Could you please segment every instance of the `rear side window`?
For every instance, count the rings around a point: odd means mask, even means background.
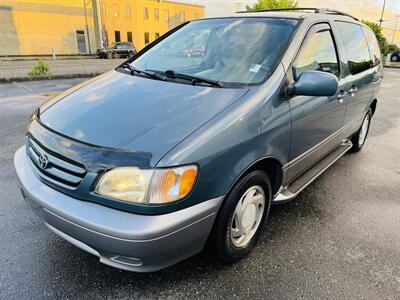
[[[331,73],[337,76],[339,71],[338,64],[337,56],[335,47],[330,30],[328,29],[322,29],[324,30],[313,33],[307,37],[295,61],[294,66],[295,78],[299,78],[300,74],[305,71],[312,70],[321,71]]]
[[[351,74],[356,74],[364,71],[372,67],[372,63],[366,39],[363,31],[360,25],[357,24],[339,21],[336,21],[337,29],[343,43],[345,50],[346,54],[346,58],[349,68]]]
[[[368,41],[368,46],[370,50],[370,53],[372,58],[373,66],[379,65],[381,62],[381,53],[378,42],[375,35],[370,28],[363,27],[367,41]]]

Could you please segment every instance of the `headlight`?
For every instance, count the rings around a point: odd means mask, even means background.
[[[187,195],[192,189],[195,183],[197,175],[197,168],[194,164],[175,168],[155,169],[141,169],[134,167],[119,167],[106,172],[100,179],[96,187],[95,192],[108,197],[134,203],[153,204],[170,203],[181,199]]]

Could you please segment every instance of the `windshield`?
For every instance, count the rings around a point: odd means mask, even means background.
[[[131,63],[134,68],[142,70],[164,71],[171,70],[184,74],[226,83],[247,84],[253,84],[263,81],[267,75],[271,73],[280,54],[298,21],[290,19],[260,18],[223,18],[221,19],[210,19],[194,21],[186,25],[154,46]]]

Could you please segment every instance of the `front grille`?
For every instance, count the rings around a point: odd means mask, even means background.
[[[64,157],[51,153],[32,139],[33,138],[29,138],[27,144],[27,154],[31,160],[33,169],[38,175],[38,176],[47,181],[65,188],[74,189],[78,187],[86,173],[85,167]],[[45,166],[41,165],[40,159],[41,157],[47,162]]]

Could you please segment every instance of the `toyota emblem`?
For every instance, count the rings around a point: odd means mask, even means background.
[[[42,169],[46,169],[48,165],[49,162],[47,156],[43,154],[42,153],[39,157],[39,165],[41,168]]]

